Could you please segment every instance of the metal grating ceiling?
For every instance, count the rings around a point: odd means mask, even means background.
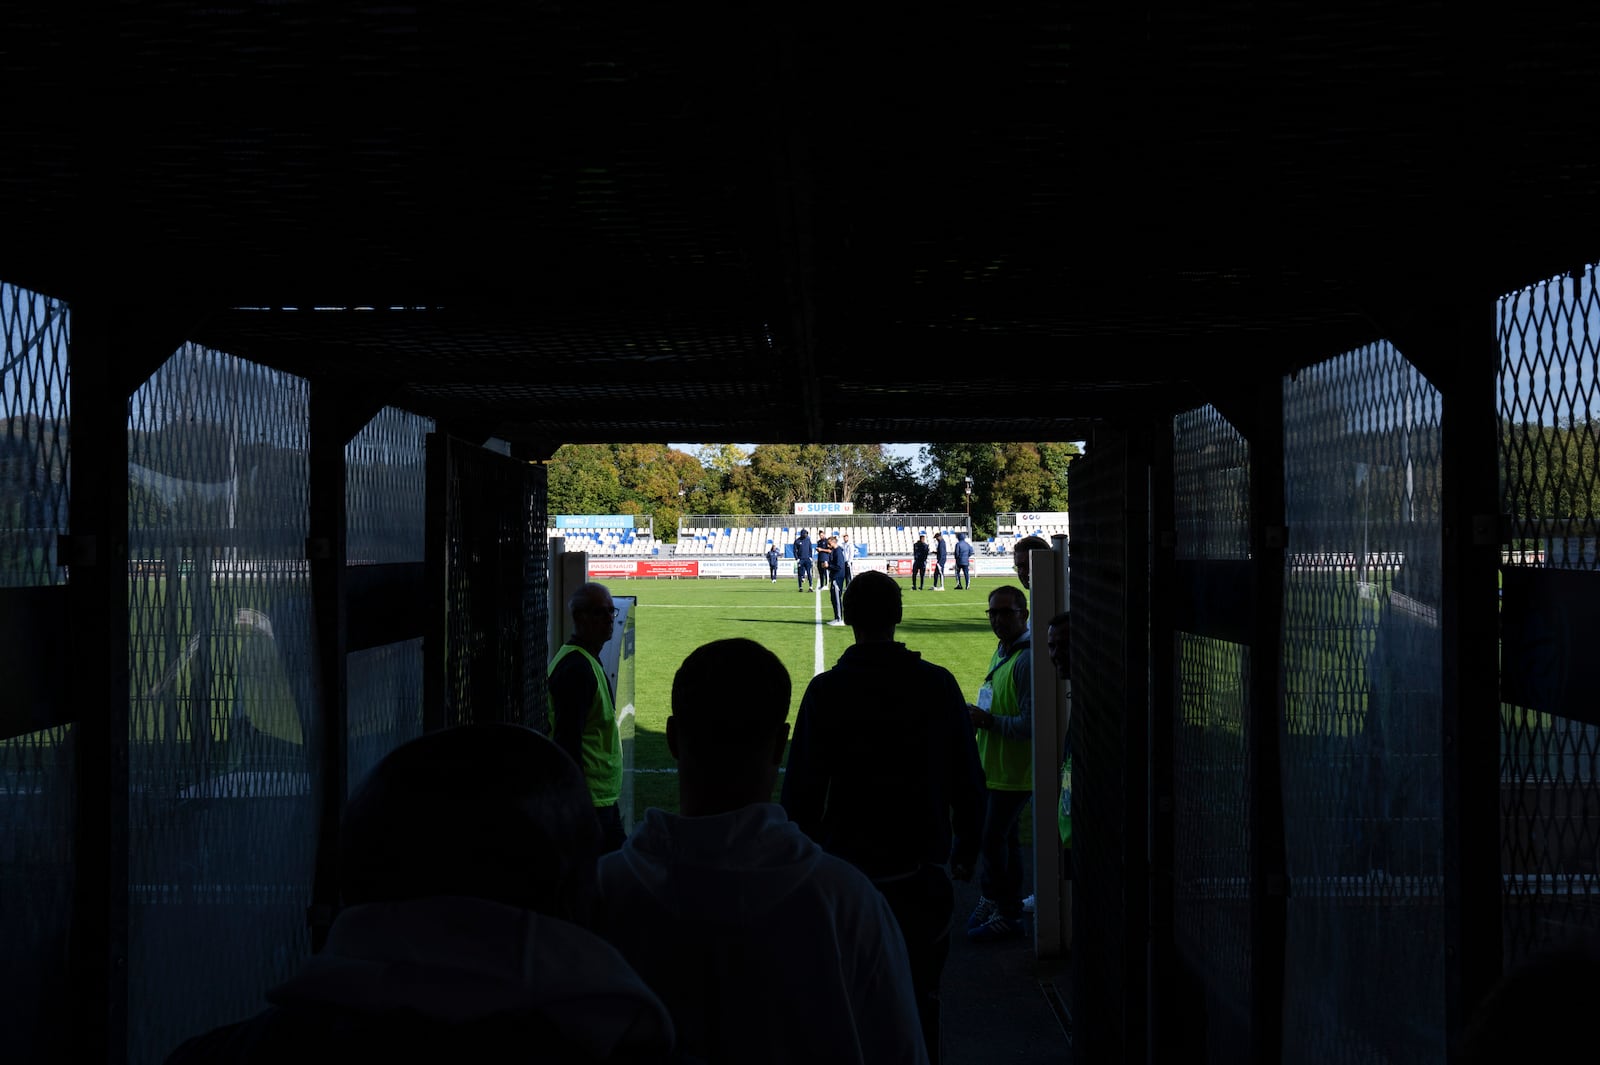
[[[1577,5],[1473,14],[1443,3],[1097,5],[1027,2],[960,11],[794,10],[626,2],[334,5],[288,0],[206,6],[150,0],[113,5],[91,23],[45,4],[8,18],[0,132],[0,277],[293,372],[326,379],[471,431],[545,448],[567,440],[926,440],[1076,438],[1088,423],[1193,407],[1259,373],[1293,369],[1415,325],[1420,308],[1485,299],[1595,259],[1600,146],[1589,98],[1600,64],[1598,16]]]

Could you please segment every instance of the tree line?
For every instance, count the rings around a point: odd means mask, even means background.
[[[549,462],[549,513],[554,514],[631,514],[653,521],[658,538],[673,539],[682,514],[790,514],[799,502],[850,502],[862,513],[964,512],[967,506],[966,479],[972,477],[971,513],[976,536],[994,535],[997,514],[1010,511],[1066,511],[1068,507],[1068,468],[1080,446],[1070,442],[925,444],[916,458],[890,455],[882,444],[760,444],[748,449],[734,444],[702,445],[692,453],[659,444],[595,444],[562,446]]]

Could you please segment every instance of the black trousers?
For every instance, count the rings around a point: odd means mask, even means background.
[[[949,954],[955,891],[946,870],[936,865],[927,865],[904,877],[874,881],[895,915],[907,947],[913,986],[929,1059],[935,1065],[941,1060],[941,1020],[940,987],[942,972]]]
[[[605,854],[621,849],[626,839],[619,808],[616,804],[595,807],[597,817],[601,830],[600,853]]]

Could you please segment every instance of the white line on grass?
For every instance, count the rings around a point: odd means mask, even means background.
[[[820,674],[823,670],[823,651],[824,637],[820,594],[814,592],[815,616],[814,675]]]

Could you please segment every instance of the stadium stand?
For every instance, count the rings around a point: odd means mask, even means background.
[[[635,527],[632,523],[605,525],[592,524],[557,526],[563,519],[582,521],[586,519],[592,520],[592,516],[570,515],[552,516],[546,535],[551,539],[564,538],[566,551],[585,551],[592,555],[647,556],[661,554],[660,547],[653,534],[653,522],[643,527]]]
[[[939,531],[952,538],[957,531],[971,533],[966,514],[858,514],[807,516],[815,524],[805,525],[806,517],[787,515],[685,515],[680,519],[675,555],[762,556],[770,543],[775,543],[791,558],[793,541],[802,527],[809,529],[814,537],[819,527],[831,535],[849,534],[858,558],[907,555],[918,534]]]

